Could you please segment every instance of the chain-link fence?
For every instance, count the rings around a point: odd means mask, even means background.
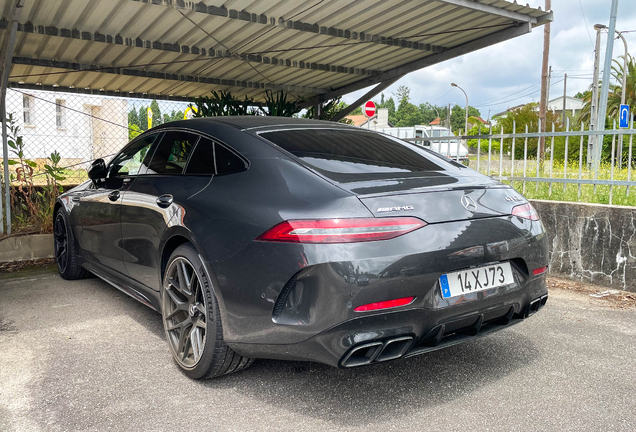
[[[46,184],[46,165],[51,165],[57,159],[54,155],[59,155],[58,167],[63,167],[61,185],[76,185],[87,179],[87,170],[93,160],[100,158],[108,159],[115,154],[133,137],[153,126],[169,121],[183,119],[188,106],[185,102],[132,99],[68,93],[17,89],[8,89],[6,99],[7,115],[11,117],[16,131],[14,138],[21,137],[21,141],[9,138],[15,144],[9,148],[11,184],[17,185],[26,175],[31,176],[34,185]],[[28,162],[20,163],[20,158]]]

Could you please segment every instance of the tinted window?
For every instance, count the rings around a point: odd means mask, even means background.
[[[425,171],[444,171],[441,167],[407,145],[402,144],[382,135],[360,131],[340,130],[302,129],[304,130],[291,130],[265,133],[261,135],[292,154],[333,180],[340,181],[357,181],[366,179],[398,177],[406,176]]]
[[[206,138],[201,138],[197,145],[187,166],[186,173],[191,174],[208,174],[212,175],[215,174],[214,157],[214,143],[210,140]]]
[[[150,149],[154,141],[158,134],[154,134],[145,136],[129,146],[116,156],[109,165],[109,177],[114,177],[118,176],[144,174],[146,170],[151,154]]]
[[[228,174],[236,172],[245,170],[246,166],[243,160],[235,154],[223,146],[219,144],[215,144],[215,153],[216,171],[218,175]]]
[[[188,160],[190,154],[199,137],[190,133],[173,131],[165,133],[154,154],[147,172],[149,174],[181,174]]]

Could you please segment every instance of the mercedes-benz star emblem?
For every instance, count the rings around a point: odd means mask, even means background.
[[[461,203],[466,210],[473,212],[477,209],[476,204],[473,199],[465,195],[461,197]]]

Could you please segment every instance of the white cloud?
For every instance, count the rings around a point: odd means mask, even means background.
[[[511,106],[538,100],[539,96],[543,42],[543,27],[536,27],[532,33],[407,75],[386,90],[385,95],[392,93],[400,85],[411,87],[411,101],[416,104],[427,102],[443,105],[450,103],[465,104],[464,94],[459,90],[450,88],[450,82],[457,82],[468,94],[470,104],[479,107],[483,117],[506,109]],[[592,27],[596,23],[609,24],[610,0],[552,0],[554,19],[551,26],[550,65],[554,68],[550,96],[559,96],[563,94],[563,74],[568,73],[567,94],[571,96],[588,88],[592,81],[593,63],[593,54],[595,31]],[[617,31],[636,30],[636,10],[633,6],[633,0],[622,0],[619,4]],[[636,32],[625,34],[631,52],[636,52]],[[349,104],[369,90],[365,89],[345,96],[344,100]],[[614,58],[624,54],[623,43],[618,39],[614,44]],[[601,64],[602,68],[607,38],[606,32],[601,39]],[[526,0],[531,7],[543,7],[544,0]]]

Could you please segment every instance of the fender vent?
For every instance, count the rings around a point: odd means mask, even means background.
[[[278,297],[274,306],[272,316],[274,320],[279,317],[286,303],[288,297],[292,290],[296,284],[296,275],[294,275],[286,284],[281,291]]]

